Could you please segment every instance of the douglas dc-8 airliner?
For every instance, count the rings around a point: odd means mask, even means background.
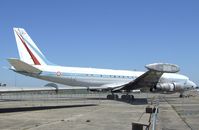
[[[163,63],[157,63],[146,65],[147,70],[146,72],[132,71],[122,70],[102,69],[92,68],[70,67],[65,67],[56,65],[49,62],[27,33],[23,28],[14,28],[14,32],[19,53],[20,59],[12,58],[7,59],[11,65],[11,70],[24,75],[48,81],[61,84],[68,85],[73,87],[78,86],[86,87],[91,90],[106,90],[111,92],[111,94],[107,95],[107,99],[114,99],[119,97],[116,93],[120,92],[125,93],[120,98],[129,99],[134,99],[133,95],[128,95],[132,90],[146,88],[153,92],[179,92],[181,96],[185,90],[190,90],[196,88],[196,84],[193,82],[186,76],[179,74],[175,74],[180,70],[178,66],[173,64]]]

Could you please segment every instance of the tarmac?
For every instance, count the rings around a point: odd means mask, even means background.
[[[156,129],[161,130],[199,130],[199,125],[198,123],[199,119],[199,96],[197,93],[192,96],[184,98],[178,98],[179,94],[146,94],[148,93],[134,94],[136,99],[132,102],[128,102],[111,100],[106,100],[106,93],[97,94],[95,93],[93,94],[62,94],[58,95],[54,94],[4,94],[0,96],[0,130],[132,130],[132,122],[138,121],[145,112],[145,108],[149,105],[154,98],[158,99],[159,103],[159,111],[156,124],[157,124]]]

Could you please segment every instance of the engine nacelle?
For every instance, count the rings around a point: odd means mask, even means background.
[[[176,92],[183,90],[184,84],[176,83],[158,83],[155,88],[157,90],[161,91]]]

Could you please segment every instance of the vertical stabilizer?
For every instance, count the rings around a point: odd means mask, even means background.
[[[20,58],[20,60],[21,60],[26,63],[32,65],[44,65],[51,64],[48,61],[39,49],[34,42],[23,28],[13,28],[17,44],[19,54]]]

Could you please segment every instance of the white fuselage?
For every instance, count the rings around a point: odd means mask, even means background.
[[[126,84],[135,79],[144,73],[145,72],[135,71],[120,70],[104,69],[88,68],[72,67],[52,66],[46,65],[48,66],[39,66],[35,65],[34,67],[38,68],[38,69],[42,70],[42,72],[39,76],[29,75],[30,76],[45,80],[62,84],[72,86],[94,87],[109,87],[113,87],[120,86]],[[158,82],[162,83],[169,82],[169,83],[176,82],[186,82],[190,79],[188,77],[183,75],[171,73],[164,73]]]

